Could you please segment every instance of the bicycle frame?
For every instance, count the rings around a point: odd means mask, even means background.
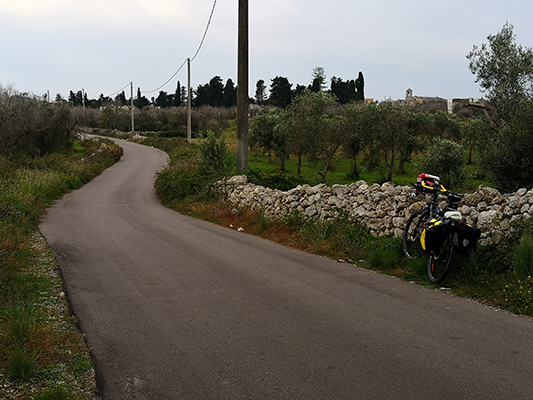
[[[428,211],[429,215],[428,221],[435,217],[442,217],[444,214],[444,212],[452,210],[455,211],[456,209],[455,207],[451,207],[450,196],[452,196],[456,199],[462,199],[463,195],[459,193],[453,192],[446,189],[441,185],[439,185],[434,193],[432,193],[431,201],[428,201],[425,207]],[[439,206],[439,202],[438,199],[441,195],[446,197],[447,202],[446,206],[443,211]],[[411,182],[411,184],[417,193],[424,194],[430,194],[421,190],[420,191],[420,186],[416,185]]]

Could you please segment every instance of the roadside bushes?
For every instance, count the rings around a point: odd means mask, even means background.
[[[38,233],[38,222],[46,207],[71,189],[79,187],[119,159],[122,151],[119,146],[107,139],[78,140],[71,149],[41,157],[7,157],[0,155],[0,362],[2,393],[6,394],[10,389],[13,398],[57,399],[62,398],[86,398],[75,394],[89,385],[93,378],[90,363],[81,363],[80,359],[88,359],[88,349],[75,325],[76,320],[68,314],[67,304],[61,293],[62,288],[53,255]]]
[[[175,208],[177,204],[184,201],[190,202],[209,199],[214,196],[213,183],[221,178],[234,172],[235,161],[233,156],[228,153],[224,137],[217,138],[214,132],[209,131],[206,138],[201,140],[197,152],[198,156],[191,154],[189,147],[183,139],[178,142],[183,144],[170,152],[171,166],[158,173],[155,184],[156,192],[161,202],[167,206]],[[179,153],[187,154],[186,162],[172,162],[180,157]],[[151,143],[151,139],[147,139],[147,143]],[[181,146],[185,150],[178,150]]]
[[[6,155],[21,154],[35,156],[48,154],[68,148],[71,144],[74,137],[75,120],[68,105],[57,103],[49,103],[35,96],[18,93],[12,89],[0,87],[0,154]]]

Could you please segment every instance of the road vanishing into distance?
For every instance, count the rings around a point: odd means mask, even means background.
[[[40,228],[58,259],[67,295],[94,357],[101,395],[104,400],[141,399],[293,399],[455,399],[533,399],[533,321],[473,302],[335,261],[289,249],[251,235],[224,228],[174,212],[160,205],[153,190],[154,174],[167,163],[167,154],[149,147],[118,141],[125,151],[122,159],[87,185],[63,198],[47,211]]]

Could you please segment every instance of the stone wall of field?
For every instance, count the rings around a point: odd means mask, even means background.
[[[426,202],[426,196],[412,197],[413,189],[405,186],[396,186],[391,183],[368,185],[364,180],[348,185],[335,185],[331,187],[321,184],[314,186],[302,185],[287,191],[276,190],[248,183],[246,176],[235,176],[217,183],[217,188],[224,192],[230,202],[236,207],[246,207],[256,210],[262,210],[270,219],[279,219],[296,210],[306,216],[327,220],[337,216],[341,210],[355,220],[363,224],[374,234],[380,236],[401,236],[405,222],[413,212],[421,208]],[[511,194],[500,194],[497,190],[481,186],[476,192],[465,195],[459,207],[464,219],[470,224],[479,228],[482,231],[480,245],[493,243],[498,244],[511,228],[511,224],[518,220],[531,218],[533,211],[533,190],[521,189]]]

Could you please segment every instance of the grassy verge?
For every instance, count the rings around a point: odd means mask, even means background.
[[[78,140],[70,151],[45,157],[10,160],[0,157],[0,398],[13,399],[96,399],[94,372],[87,347],[76,325],[77,321],[70,315],[67,301],[62,290],[62,284],[55,258],[38,231],[39,219],[47,207],[66,193],[83,185],[120,158],[123,149],[107,140]]]
[[[426,260],[409,261],[403,255],[401,241],[397,238],[378,238],[371,235],[362,227],[344,217],[332,222],[322,222],[295,214],[280,221],[270,221],[261,213],[243,209],[237,209],[215,193],[209,190],[210,184],[216,180],[216,175],[207,175],[198,168],[198,160],[203,157],[189,144],[176,140],[171,144],[177,147],[186,146],[187,151],[174,150],[171,154],[177,157],[172,160],[170,168],[160,173],[156,182],[157,193],[164,204],[178,211],[198,217],[231,229],[243,228],[246,233],[258,235],[266,239],[291,247],[395,276],[401,279],[477,300],[486,304],[518,313],[533,316],[533,257],[521,270],[526,272],[518,273],[514,254],[519,244],[525,247],[522,253],[533,254],[533,239],[522,245],[522,233],[532,232],[532,223],[517,227],[515,233],[497,246],[480,248],[474,257],[469,259],[457,257],[450,275],[444,282],[445,288],[430,284],[426,274]],[[255,164],[248,173],[256,183],[268,186],[271,182],[282,188],[288,183],[303,183],[302,178],[287,174],[281,175]]]

